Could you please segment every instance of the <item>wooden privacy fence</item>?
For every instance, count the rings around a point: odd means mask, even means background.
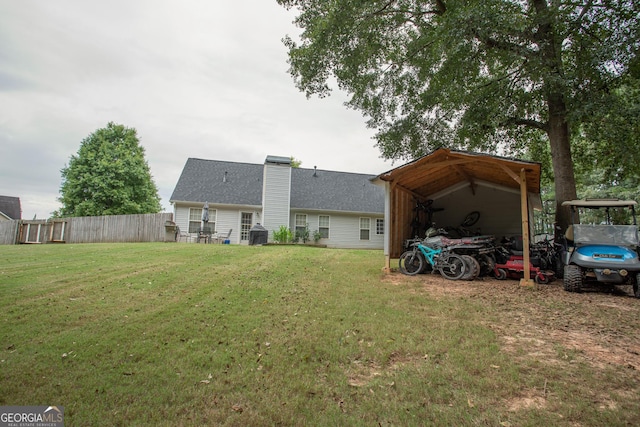
[[[5,221],[0,221],[0,244],[6,245],[10,244],[14,244],[16,241],[16,237],[18,233],[20,221],[18,220],[7,220]]]
[[[87,217],[78,217],[43,220],[17,220],[0,222],[0,244],[41,243],[100,243],[123,242],[156,242],[175,241],[175,226],[172,213],[159,213],[157,214],[122,215]]]

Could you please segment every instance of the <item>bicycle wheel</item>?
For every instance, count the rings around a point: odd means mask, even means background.
[[[424,265],[424,259],[418,252],[414,251],[406,251],[400,256],[399,263],[399,268],[402,273],[408,275],[415,275],[419,273],[423,269]]]
[[[480,216],[480,215],[479,211],[473,211],[467,215],[461,224],[461,227],[468,227],[472,226],[479,220]]]
[[[437,265],[439,271],[442,276],[450,280],[459,280],[465,273],[466,269],[466,264],[462,257],[458,255],[452,253],[442,255],[438,258]]]

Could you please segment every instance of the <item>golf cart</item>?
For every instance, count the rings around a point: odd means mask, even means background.
[[[564,206],[569,206],[571,211],[571,225],[567,228],[561,258],[564,265],[564,290],[571,292],[581,292],[585,286],[592,285],[632,285],[634,296],[640,298],[639,284],[640,280],[640,269],[638,228],[635,211],[636,202],[616,199],[587,199],[562,202]]]

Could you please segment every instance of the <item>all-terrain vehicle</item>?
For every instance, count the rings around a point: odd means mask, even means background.
[[[571,211],[571,225],[567,228],[561,258],[564,265],[564,290],[571,292],[581,292],[584,287],[591,285],[609,286],[618,285],[632,285],[634,296],[640,298],[640,267],[638,229],[635,210],[636,202],[616,199],[587,199],[562,202],[564,206],[569,206]]]

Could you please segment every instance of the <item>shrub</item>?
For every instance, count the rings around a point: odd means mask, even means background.
[[[292,241],[293,241],[293,234],[291,230],[287,227],[283,225],[281,225],[279,229],[273,231],[273,240],[277,243],[288,243]]]
[[[296,230],[295,237],[296,237],[296,241],[301,241],[305,243],[309,240],[310,232],[308,224],[306,224],[306,226],[302,229]]]

